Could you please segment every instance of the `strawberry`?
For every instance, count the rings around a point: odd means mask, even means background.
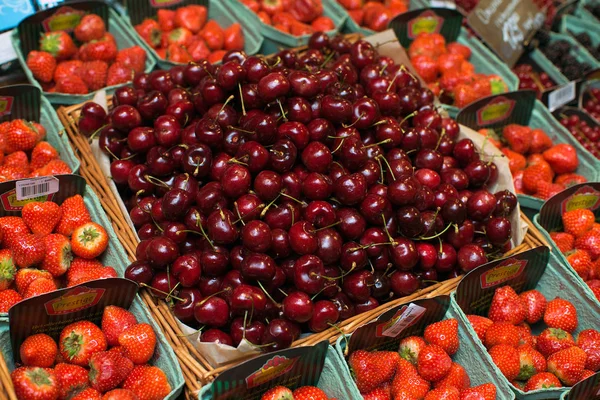
[[[368,393],[384,382],[391,380],[396,372],[399,357],[398,353],[392,352],[368,352],[363,350],[359,350],[352,353],[348,359],[348,363],[354,374],[356,384],[361,393]]]
[[[131,360],[135,364],[146,364],[153,356],[156,343],[156,336],[154,330],[149,324],[139,323],[124,330],[118,337],[118,343],[125,348],[125,356]]]
[[[107,33],[100,39],[90,41],[80,47],[80,59],[85,62],[88,61],[103,61],[107,63],[110,63],[115,60],[118,51],[116,43],[112,37]]]
[[[185,28],[177,28],[167,34],[167,44],[175,44],[181,46],[187,46],[191,41],[193,36],[192,32]]]
[[[564,232],[550,232],[550,236],[551,238],[562,253],[566,253],[568,251],[573,249],[575,240],[574,236],[568,233]]]
[[[210,50],[203,39],[195,38],[190,43],[187,48],[187,51],[190,57],[195,61],[199,61],[208,58],[210,55]]]
[[[424,400],[460,400],[459,390],[455,387],[451,386],[444,386],[446,387],[437,388],[430,391],[424,398]]]
[[[59,392],[59,400],[66,400],[71,398],[73,394],[82,390],[88,387],[88,371],[84,368],[76,365],[63,363],[60,363],[55,366],[54,371],[56,375]]]
[[[241,25],[237,22],[224,29],[224,49],[228,51],[239,51],[244,49],[245,40]]]
[[[218,50],[213,52],[208,56],[207,60],[212,64],[219,62],[222,62],[223,58],[227,53],[225,50]]]
[[[481,316],[473,315],[467,315],[467,319],[468,319],[480,340],[483,342],[485,338],[486,333],[488,329],[494,322],[489,319]]]
[[[193,60],[192,59],[186,48],[180,45],[174,44],[170,44],[167,48],[166,58],[167,60],[179,63],[187,63]]]
[[[29,284],[23,295],[25,299],[44,294],[58,289],[54,280],[45,278],[39,278]]]
[[[524,304],[512,287],[507,286],[496,289],[488,312],[488,318],[495,322],[509,322],[515,325],[522,323],[526,317],[526,310]]]
[[[115,389],[108,392],[103,395],[102,400],[139,400],[138,396],[133,393],[132,391],[125,389]]]
[[[77,48],[74,43],[70,35],[63,31],[52,31],[48,32],[42,33],[40,40],[40,50],[49,53],[58,60],[65,60],[70,58],[77,52]]]
[[[454,386],[460,391],[469,387],[470,387],[470,379],[465,369],[458,363],[452,362],[452,364],[448,374],[441,380],[434,383],[434,387],[437,388],[447,386]]]
[[[16,167],[4,166],[0,166],[0,182],[6,182],[6,181],[22,179],[28,177],[29,174],[21,168]]]
[[[547,360],[547,370],[557,376],[564,385],[571,386],[580,381],[586,362],[586,353],[580,348],[574,346],[569,348],[561,350],[549,356]]]
[[[166,9],[159,9],[157,12],[157,18],[159,26],[162,31],[170,31],[175,29],[175,20],[174,22],[175,15],[175,11]]]
[[[577,312],[573,304],[566,300],[557,297],[549,302],[548,303],[543,317],[544,321],[549,327],[561,329],[571,333],[577,328],[578,321]]]
[[[29,229],[22,219],[22,218],[14,216],[8,216],[6,217],[0,217],[0,229],[2,240],[5,245],[9,247],[19,238],[24,235],[30,233]]]
[[[588,252],[583,250],[572,250],[565,254],[567,260],[569,264],[575,271],[583,280],[587,280],[591,272],[593,265],[590,256]]]
[[[459,347],[458,330],[458,323],[455,319],[451,318],[431,324],[432,325],[427,326],[424,332],[424,339],[429,344],[435,344],[439,346],[450,355],[455,354]]]
[[[524,388],[524,391],[527,392],[535,390],[551,388],[558,388],[562,387],[560,380],[553,374],[549,372],[541,372],[531,377],[527,382]]]
[[[82,60],[68,60],[66,61],[62,61],[58,63],[54,72],[53,78],[55,82],[57,82],[62,79],[69,76],[74,75],[79,75],[82,64]]]
[[[420,352],[417,361],[417,369],[420,376],[426,380],[435,382],[444,378],[449,372],[451,367],[452,361],[448,355],[440,346],[434,344],[425,346]]]
[[[540,182],[544,182],[551,183],[553,176],[552,172],[549,167],[543,164],[536,164],[526,168],[523,172],[523,179],[522,181],[524,190],[528,193],[533,194],[537,193],[538,187]]]
[[[47,132],[46,131],[45,127],[39,123],[35,121],[31,121],[31,123],[37,132],[38,136],[38,142],[44,140],[45,137]]]
[[[22,300],[22,297],[15,291],[11,289],[0,291],[0,313],[8,313],[9,309],[15,304]]]
[[[72,75],[70,76],[62,78],[56,82],[56,87],[55,91],[59,93],[74,94],[86,94],[90,91],[87,86],[79,75]]]
[[[147,18],[139,24],[134,27],[136,31],[145,42],[153,48],[157,48],[161,42],[161,32],[159,24],[155,20]]]
[[[142,400],[163,400],[171,391],[171,387],[164,372],[157,367],[141,365],[140,366],[136,366],[126,379],[122,385],[122,389],[129,389]]]
[[[103,264],[98,260],[94,259],[90,260],[76,257],[72,260],[70,268],[67,272],[67,281],[74,281],[78,280],[86,274],[90,273],[92,271],[102,268]]]
[[[460,396],[460,400],[496,400],[496,392],[497,390],[495,385],[491,383],[486,383],[481,385],[465,389],[461,391]]]
[[[18,399],[35,400],[52,400],[58,398],[58,391],[57,378],[53,370],[48,368],[30,367],[21,367],[14,370],[11,374],[11,378],[15,393]]]
[[[23,151],[27,152],[32,150],[38,142],[38,134],[34,126],[30,123],[21,119],[14,119],[8,127],[8,132],[5,139],[6,141],[6,149],[8,153],[19,151]]]
[[[59,158],[59,152],[47,142],[43,141],[36,144],[31,154],[31,161],[30,165],[31,169],[36,169],[41,168],[45,166],[51,161]]]
[[[108,73],[108,65],[105,61],[96,60],[92,61],[84,62],[81,68],[80,76],[90,91],[94,91],[102,88],[106,86],[107,77]]]
[[[496,322],[491,325],[488,329],[486,333],[484,343],[486,348],[490,349],[495,346],[499,344],[506,344],[515,347],[517,347],[519,343],[519,330],[520,329],[508,322]]]
[[[561,329],[551,328],[547,328],[538,335],[536,345],[536,349],[546,357],[547,357],[556,352],[570,347],[575,345],[575,342],[571,334]]]
[[[525,157],[521,154],[514,151],[507,147],[502,148],[502,153],[508,158],[509,164],[509,168],[511,173],[515,173],[526,168],[526,161]]]
[[[60,233],[66,236],[70,237],[75,229],[82,225],[91,221],[91,217],[80,194],[67,199],[62,203],[61,208],[63,212],[62,218],[55,230],[56,233]]]
[[[519,345],[528,344],[535,347],[536,342],[536,338],[531,334],[531,330],[528,324],[524,323],[516,326],[519,332]]]
[[[581,376],[580,381],[584,380],[596,374],[594,373],[596,372],[586,369],[585,368]]]
[[[26,338],[21,345],[19,350],[20,352],[21,362],[26,366],[38,367],[45,368],[53,366],[58,352],[58,348],[54,340],[49,336],[45,334],[36,334]]]
[[[43,235],[29,234],[25,234],[14,240],[10,248],[12,253],[15,264],[20,268],[25,268],[39,264],[43,261],[45,254],[45,247]]]
[[[23,220],[33,234],[38,234],[47,235],[51,233],[59,222],[62,216],[62,211],[59,205],[53,202],[32,202],[25,205],[22,210],[22,216]]]
[[[105,229],[100,225],[94,222],[88,222],[76,228],[73,232],[71,240],[72,251],[76,256],[88,259],[92,259],[99,256],[106,250],[108,243],[108,235]]]
[[[570,187],[574,185],[587,182],[587,178],[584,177],[575,173],[565,173],[567,174],[562,174],[558,175],[555,179],[555,183],[561,184],[565,186],[566,187]]]
[[[425,340],[423,338],[416,336],[411,336],[405,338],[401,340],[398,351],[400,356],[414,365],[417,361],[418,355],[421,349],[426,346]]]
[[[261,398],[261,400],[294,400],[293,393],[289,388],[282,386],[277,386],[272,388],[265,392]]]
[[[101,400],[102,396],[100,392],[95,389],[88,387],[79,392],[74,396],[69,400]]]
[[[55,277],[59,277],[66,273],[70,266],[72,260],[71,245],[68,238],[60,234],[51,234],[45,237],[45,242],[46,254],[42,266],[43,269],[49,272]]]
[[[542,129],[533,129],[531,132],[531,144],[529,150],[532,153],[541,153],[553,146],[553,142]]]
[[[591,230],[584,233],[576,239],[574,245],[576,249],[583,250],[587,251],[590,256],[592,262],[597,260],[600,256],[600,233]]]
[[[119,343],[118,338],[121,333],[130,327],[137,324],[137,321],[134,315],[125,309],[115,306],[107,306],[103,312],[101,328],[105,335],[109,346],[117,346]]]
[[[26,62],[27,66],[31,71],[35,79],[41,82],[47,83],[52,81],[54,74],[56,66],[56,60],[50,53],[42,51],[34,51],[29,51]]]
[[[108,69],[107,75],[106,86],[111,86],[120,84],[132,81],[135,73],[133,69],[118,62],[114,62]]]
[[[216,20],[209,20],[202,29],[199,34],[206,42],[209,48],[214,51],[223,49],[225,40],[223,28],[219,24]]]
[[[122,49],[117,52],[116,62],[133,69],[135,73],[140,73],[144,72],[145,68],[146,58],[147,56],[145,51],[142,47],[138,46],[133,46],[128,48]],[[169,11],[167,10],[158,10],[161,11]]]
[[[544,200],[547,200],[566,189],[563,185],[542,181],[538,183],[536,192],[535,196]]]
[[[509,147],[514,151],[521,154],[525,155],[529,150],[532,141],[531,132],[531,128],[515,124],[509,124],[503,128],[502,134]]]
[[[600,332],[596,330],[592,329],[587,329],[580,332],[577,339],[576,345],[580,348],[585,352],[587,356],[586,361],[585,368],[589,370],[596,371],[600,370]]]
[[[392,400],[391,392],[390,391],[389,387],[378,387],[372,391],[363,395],[363,400]],[[263,398],[260,399],[263,400]]]
[[[537,322],[543,318],[544,312],[546,308],[547,301],[545,297],[539,291],[535,290],[530,290],[525,292],[522,292],[519,296],[525,306],[526,312],[526,323],[532,324]]]
[[[117,277],[118,275],[116,271],[113,267],[108,266],[86,271],[78,271],[77,277],[73,279],[68,281],[67,286],[70,287],[93,280],[111,278]]]
[[[36,269],[28,268],[18,270],[15,276],[15,282],[18,292],[22,294],[26,291],[27,287],[34,281],[40,278],[43,278],[51,280],[54,278],[49,272]]]
[[[89,379],[91,387],[101,392],[105,392],[115,388],[124,381],[127,376],[133,369],[134,365],[129,359],[115,352],[110,352],[106,351],[93,354],[89,362],[90,369],[89,374]]]
[[[519,354],[520,360],[520,373],[516,379],[521,380],[527,380],[534,375],[541,372],[545,372],[547,367],[546,360],[544,356],[529,345],[525,344],[526,345],[519,346],[517,350]]]
[[[19,150],[6,155],[4,159],[4,165],[7,166],[21,167],[29,171],[30,167],[28,158],[27,154],[23,151]],[[8,129],[7,131],[5,135],[8,135]],[[14,149],[6,149],[6,151]],[[8,127],[10,129],[10,123]],[[8,143],[4,143],[7,145],[8,147]],[[26,138],[29,139],[29,137]]]
[[[79,24],[75,27],[74,34],[77,40],[81,42],[87,42],[100,39],[105,35],[106,31],[106,26],[104,20],[99,16],[95,14],[87,14],[81,18]]]
[[[60,354],[66,361],[79,366],[87,366],[92,355],[96,353],[105,351],[107,347],[106,338],[100,329],[94,324],[88,321],[79,321],[66,326],[62,331],[59,340],[59,346]]]
[[[14,279],[16,274],[16,269],[12,254],[9,249],[2,249],[0,252],[0,291],[6,290],[10,286]]]
[[[520,359],[519,354],[515,347],[505,344],[499,344],[490,349],[489,353],[494,363],[508,380],[514,380],[520,374]]]
[[[205,26],[207,19],[207,8],[203,6],[193,5],[177,8],[175,15],[174,20],[176,26],[185,28],[189,30],[195,34],[200,32],[201,29]]]
[[[328,400],[329,398],[324,391],[317,387],[313,386],[303,386],[293,391],[293,400]]]
[[[415,366],[408,361],[402,358],[399,358],[397,366],[397,371],[393,379],[391,386],[391,394],[394,399],[403,399],[422,398],[429,392],[431,384],[419,375]]]
[[[550,165],[556,174],[562,174],[575,172],[579,163],[577,153],[574,147],[570,144],[560,143],[543,152],[543,157]]]
[[[63,161],[59,159],[54,159],[56,160],[52,160],[45,166],[32,172],[32,176],[46,176],[53,175],[68,174],[72,173],[71,168]]]

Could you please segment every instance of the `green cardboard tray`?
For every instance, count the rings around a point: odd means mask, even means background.
[[[588,33],[590,37],[592,45],[597,48],[600,44],[600,25],[598,22],[594,23],[588,20],[575,17],[571,15],[566,15],[561,19],[560,28],[560,32],[571,36],[582,33]]]
[[[40,110],[40,123],[45,127],[47,132],[46,139],[54,148],[58,150],[61,159],[67,163],[71,169],[73,173],[78,173],[80,166],[80,162],[75,155],[63,128],[62,124],[59,120],[55,110],[50,103],[48,99],[41,95]]]
[[[254,29],[254,26],[244,18],[237,18],[228,7],[223,0],[208,0],[209,6],[208,18],[217,21],[223,27],[227,27],[238,21],[241,24],[245,40],[244,51],[249,55],[253,55],[259,53],[263,40],[262,36],[258,29]],[[127,21],[129,30],[135,35],[137,40],[140,41],[150,57],[154,60],[160,69],[169,69],[176,65],[184,65],[186,64],[172,62],[159,57],[156,51],[141,38],[139,36],[133,27],[133,23],[130,16],[122,17]],[[175,6],[167,8],[175,8],[182,6],[178,1]]]
[[[117,43],[119,49],[127,48],[136,45],[144,47],[144,43],[120,16],[111,7],[108,10],[109,31],[114,37]],[[92,100],[97,91],[82,95],[78,95],[59,93],[43,92],[44,96],[53,104],[77,104]],[[11,40],[18,59],[30,83],[42,90],[41,86],[33,76],[26,64],[26,55],[19,36],[19,27],[13,31]],[[112,95],[117,88],[128,85],[130,83],[125,83],[106,87],[99,90],[105,90],[108,95]],[[155,65],[155,61],[151,56],[147,56],[145,72],[151,72]],[[78,3],[69,3],[69,6],[76,8]],[[64,5],[60,5],[51,9],[52,10],[59,8]]]
[[[363,27],[359,25],[349,16],[348,12],[344,9],[344,11],[347,15],[345,24],[344,24],[342,32],[347,33],[359,33],[365,36],[370,36],[379,32]],[[410,0],[409,11],[416,9],[429,7],[428,6],[427,2],[424,0]]]
[[[137,295],[129,310],[135,315],[138,321],[150,324],[156,333],[157,339],[155,354],[150,364],[157,366],[166,374],[172,390],[164,400],[173,400],[178,399],[183,389],[184,383],[183,374],[176,357],[172,349],[158,325],[154,320],[141,299]],[[12,351],[7,317],[0,318],[0,350],[9,369],[11,371],[15,368]]]
[[[362,396],[354,384],[350,384],[352,380],[344,361],[337,353],[332,346],[329,346],[322,372],[317,385],[320,389],[324,390],[329,397],[334,398],[348,400],[362,400]],[[212,383],[207,385],[203,386],[198,396],[199,400],[211,400]]]
[[[267,55],[275,53],[284,48],[292,48],[307,45],[310,35],[296,36],[280,31],[271,26],[266,24],[261,21],[256,14],[238,0],[221,0],[225,5],[234,15],[237,20],[244,20],[253,31],[258,32],[262,35],[264,39],[261,49],[261,54]],[[336,34],[343,26],[346,20],[347,16],[345,9],[334,0],[322,0],[324,10],[323,14],[331,18],[336,28],[326,33],[331,36]]]
[[[600,304],[594,301],[590,289],[568,269],[563,260],[553,252],[549,252],[549,258],[545,271],[534,288],[539,291],[549,300],[560,297],[573,303],[577,310],[579,323],[577,329],[572,333],[575,338],[580,331],[587,329],[600,329],[600,322],[597,317],[600,313]],[[486,364],[491,367],[491,372],[507,386],[508,382],[493,362],[487,351],[468,321],[465,314],[456,302],[456,292],[452,292],[451,296],[453,301],[452,306],[462,326],[466,326],[468,336],[474,339],[474,348],[471,352],[483,355],[487,360]],[[517,399],[535,400],[540,399],[558,399],[569,388],[543,389],[528,392],[524,392],[509,384]],[[545,324],[535,324],[531,326],[533,334],[539,334],[544,328]]]
[[[592,13],[585,8],[586,5],[591,4],[595,1],[593,0],[580,0],[577,5],[574,14],[576,16],[593,24],[599,24],[600,22]]]

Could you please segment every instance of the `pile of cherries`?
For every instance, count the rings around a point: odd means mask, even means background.
[[[111,174],[129,208],[140,239],[136,261],[128,267],[125,276],[151,288],[155,295],[172,301],[174,314],[185,324],[203,328],[202,341],[238,345],[243,338],[268,350],[286,348],[303,332],[317,332],[397,297],[407,296],[426,285],[463,274],[510,249],[511,224],[508,218],[518,201],[508,190],[493,194],[486,189],[499,178],[496,164],[483,160],[471,139],[458,139],[459,127],[454,120],[440,116],[433,104],[434,97],[410,72],[363,39],[351,44],[345,37],[314,33],[304,53],[283,50],[273,57],[247,56],[242,52],[228,52],[220,66],[201,62],[136,76],[132,87],[117,89],[107,124],[99,133],[100,146],[112,157]],[[98,105],[84,106],[81,121],[89,133],[103,125],[102,117],[92,124]]]
[[[596,157],[600,159],[600,126],[596,123],[589,124],[585,117],[574,113],[567,115],[559,113],[560,123],[591,153]],[[583,114],[583,111],[578,111]],[[592,123],[594,121],[590,119]]]
[[[546,72],[537,72],[532,65],[524,63],[516,66],[513,70],[519,79],[519,89],[528,89],[537,91],[538,98],[540,98],[543,92],[555,86],[555,84]]]
[[[600,121],[600,88],[593,87],[587,90],[584,94],[584,102],[583,107],[592,117],[598,121]]]

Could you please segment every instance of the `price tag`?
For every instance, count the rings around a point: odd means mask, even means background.
[[[16,197],[18,201],[24,200],[56,193],[59,191],[59,180],[55,177],[50,176],[44,177],[17,181],[15,187],[16,193]]]
[[[551,112],[570,102],[575,99],[576,93],[576,85],[574,81],[572,81],[560,87],[549,93],[548,98],[548,107]]]
[[[430,2],[430,6],[436,8],[441,8],[456,9],[456,5],[455,1],[447,0],[431,0]]]
[[[414,323],[419,317],[425,313],[427,309],[417,305],[411,302],[403,312],[396,320],[393,325],[383,331],[382,335],[390,337],[395,337],[399,335],[404,329]]]
[[[12,31],[8,31],[0,34],[0,65],[10,61],[17,59],[17,56],[12,45],[11,39]]]

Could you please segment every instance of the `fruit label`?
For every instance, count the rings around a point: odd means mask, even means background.
[[[19,199],[18,197],[17,189],[12,189],[0,195],[0,200],[4,211],[14,212],[18,212],[27,204],[31,202],[42,202],[51,201],[53,197],[53,194],[44,195],[31,197],[26,199]]]
[[[503,97],[497,97],[488,104],[477,111],[477,123],[482,126],[486,126],[505,120],[511,115],[517,101],[508,99],[502,96]]]
[[[412,303],[404,307],[396,313],[396,316],[385,323],[378,326],[378,335],[381,336],[396,337],[406,328],[414,324],[422,317],[426,310],[425,308]]]
[[[456,40],[461,31],[463,15],[456,10],[447,8],[429,8],[427,9],[419,9],[400,14],[393,18],[389,23],[389,27],[392,28],[401,45],[406,48],[409,47],[413,40],[421,33],[439,33],[449,42]]]
[[[59,191],[59,180],[53,176],[43,177],[30,179],[20,180],[16,182],[16,200],[19,201],[28,200],[54,194]]]
[[[547,107],[552,112],[566,104],[570,103],[572,101],[576,98],[576,81],[572,81],[554,90],[548,94]]]
[[[575,193],[570,197],[566,199],[562,202],[561,207],[562,213],[578,209],[589,209],[594,211],[600,207],[600,192],[596,190],[588,184],[577,189]]]
[[[527,264],[527,260],[508,259],[492,269],[481,274],[481,285],[482,289],[498,286],[521,274]]]
[[[151,7],[156,8],[163,8],[172,6],[183,2],[185,0],[149,0],[149,3]]]
[[[11,113],[12,108],[14,99],[12,96],[0,96],[0,116],[10,115]]]
[[[431,11],[425,11],[418,17],[409,21],[408,26],[408,35],[410,39],[415,39],[419,34],[424,33],[439,33],[444,23],[444,19],[440,17]]]
[[[128,309],[131,305],[139,287],[135,282],[122,278],[109,278],[91,281],[72,287],[58,290],[21,301],[9,309],[10,338],[15,362],[19,362],[19,349],[22,342],[29,336],[40,333],[45,333],[57,340],[64,327],[74,322],[85,320],[100,324],[105,306],[113,305]]]
[[[308,385],[315,386],[319,381],[328,352],[332,351],[329,346],[329,342],[325,340],[313,346],[290,348],[267,354],[262,355],[242,363],[225,371],[216,378],[211,387],[212,392],[210,398],[214,400],[221,400],[237,398],[258,399],[268,390],[276,386],[285,386],[293,390],[298,387]]]
[[[67,31],[72,31],[79,23],[85,12],[81,10],[72,9],[74,8],[66,6],[60,8],[51,16],[45,19],[42,23],[43,27],[46,32],[62,30]]]
[[[566,211],[570,211],[578,209],[589,209],[594,212],[596,218],[600,217],[600,183],[596,182],[588,182],[572,186],[557,194],[543,204],[540,210],[538,218],[539,225],[548,232],[562,230],[562,216]]]
[[[511,67],[515,64],[524,51],[524,43],[529,42],[533,35],[542,25],[545,19],[545,13],[539,9],[533,0],[481,0],[467,17],[467,21],[470,27]]]

